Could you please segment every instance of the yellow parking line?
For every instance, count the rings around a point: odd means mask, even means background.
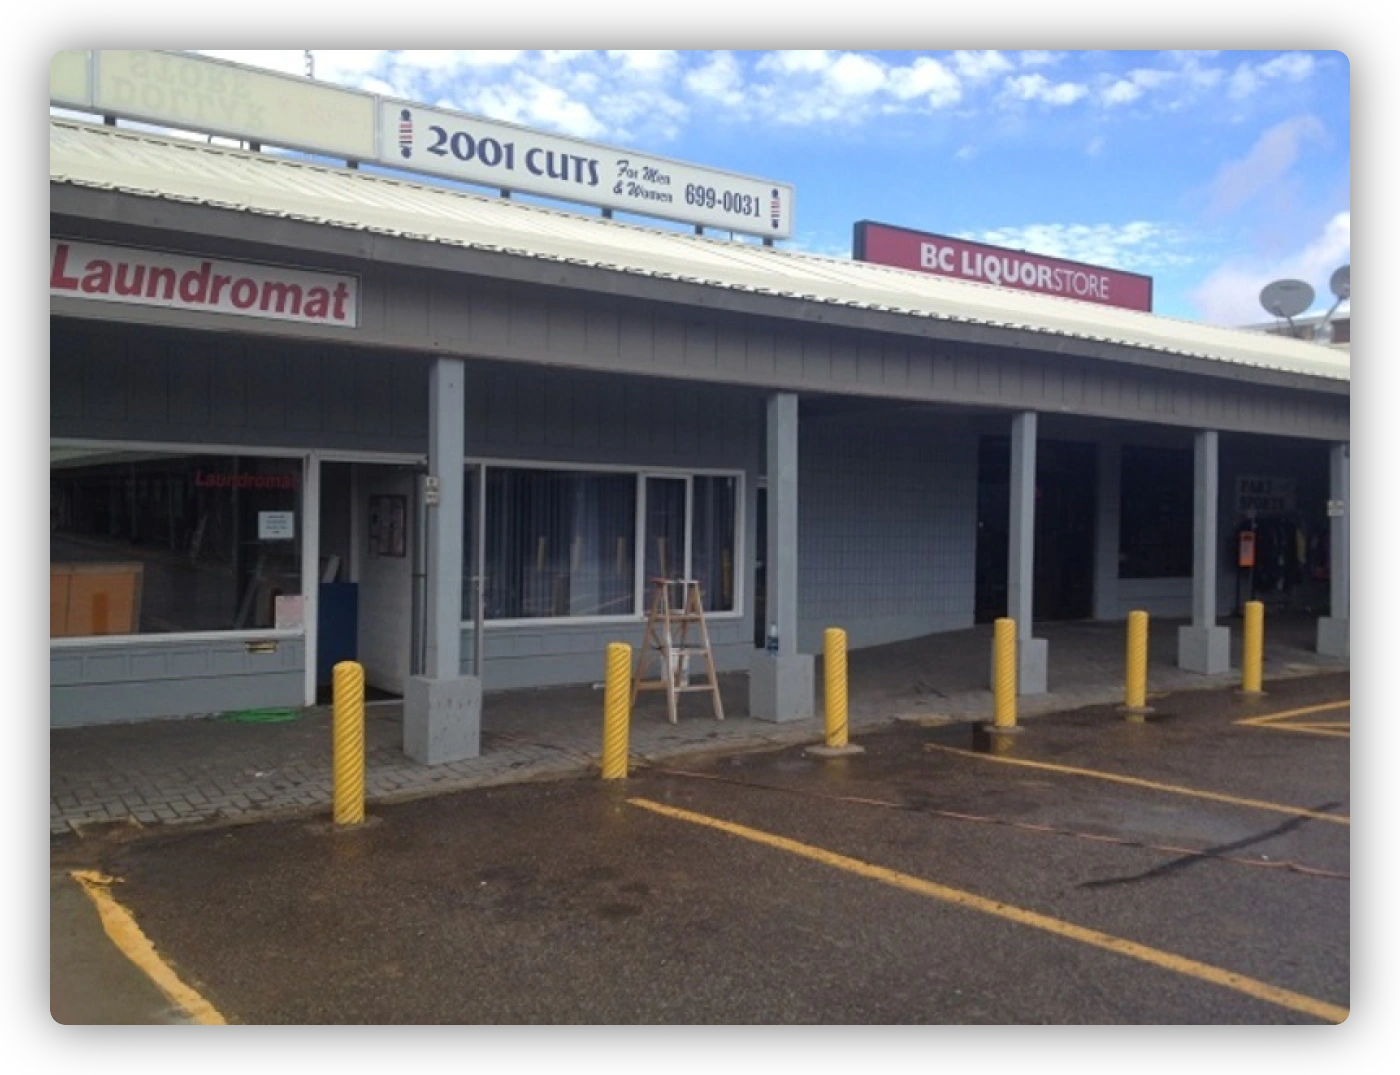
[[[1348,1009],[1210,965],[1098,931],[809,845],[782,836],[634,796],[627,802],[658,814],[717,830],[908,891],[1054,934],[1207,982],[1332,1023],[1340,1023],[1348,1017]]]
[[[1279,721],[1294,717],[1323,712],[1327,712],[1350,707],[1349,699],[1340,701],[1320,704],[1242,719],[1234,722],[1239,725],[1271,725]]]
[[[1335,823],[1349,825],[1349,816],[1329,814],[1298,807],[1233,796],[1176,785],[1156,782],[1120,774],[998,755],[986,754],[938,744],[927,743],[925,748],[983,760],[1098,779],[1268,811]]]
[[[184,983],[170,966],[162,960],[131,914],[112,897],[108,888],[113,879],[96,871],[71,870],[71,875],[84,890],[96,908],[107,935],[129,960],[144,972],[171,1001],[185,1011],[195,1023],[207,1025],[225,1025],[226,1021],[218,1011],[196,991]]]
[[[1307,724],[1272,724],[1268,725],[1255,725],[1273,731],[1295,732],[1326,737],[1344,738],[1349,739],[1349,730],[1344,731],[1336,730],[1335,726]]]

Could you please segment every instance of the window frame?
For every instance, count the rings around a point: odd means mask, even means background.
[[[642,623],[649,613],[650,596],[645,577],[645,558],[642,554],[645,539],[647,479],[683,479],[685,483],[685,565],[687,577],[691,572],[694,522],[693,499],[693,478],[700,476],[732,478],[736,481],[735,540],[735,562],[743,565],[747,538],[746,472],[742,468],[656,466],[474,456],[468,455],[464,461],[465,471],[480,467],[480,480],[484,483],[491,468],[634,475],[637,487],[634,526],[633,566],[635,583],[632,613],[570,617],[541,617],[483,618],[483,628],[487,630],[545,626],[558,627],[566,626],[581,627]],[[707,620],[743,620],[747,596],[746,571],[735,571],[734,609],[706,613]],[[486,533],[485,518],[474,520],[475,541],[484,542]],[[473,619],[463,618],[463,629],[476,627]]]
[[[316,542],[307,517],[306,506],[313,492],[313,451],[305,449],[206,443],[59,437],[49,437],[49,448],[75,448],[99,451],[140,451],[174,456],[189,455],[224,455],[295,460],[300,464],[300,481],[298,506],[301,562],[301,588],[308,616],[315,614],[314,599],[306,598],[307,578],[317,578],[317,572],[308,568],[308,547],[314,556]],[[242,641],[312,637],[305,622],[298,628],[231,628],[222,630],[112,634],[49,638],[50,648],[74,648],[97,645],[183,643],[205,641]],[[319,516],[316,521],[316,538],[319,534]]]

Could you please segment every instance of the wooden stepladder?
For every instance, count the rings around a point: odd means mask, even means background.
[[[685,692],[706,691],[711,692],[714,715],[718,721],[724,718],[718,681],[705,619],[699,582],[693,579],[653,579],[653,600],[633,681],[632,702],[634,706],[641,690],[666,690],[669,723],[677,723],[678,695]],[[690,682],[689,661],[690,657],[704,657],[706,676],[703,682]],[[653,658],[659,665],[656,679],[643,678]]]

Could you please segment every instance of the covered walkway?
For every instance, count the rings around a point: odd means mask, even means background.
[[[331,798],[330,712],[315,706],[284,723],[252,723],[226,719],[184,719],[51,730],[50,760],[51,839],[99,830],[111,825],[153,827],[248,820],[273,816],[328,815]],[[489,785],[596,774],[601,744],[602,696],[598,685],[494,693],[483,709],[483,750],[478,758],[429,767],[404,755],[401,703],[374,704],[367,709],[367,799],[372,804]],[[895,721],[977,721],[990,718],[991,626],[982,626],[850,653],[850,719],[852,736]],[[784,725],[749,717],[747,673],[722,676],[727,720],[715,722],[703,695],[684,696],[678,725],[668,724],[661,695],[644,693],[633,716],[630,746],[635,766],[719,751],[739,751],[822,741],[819,657],[817,718]],[[1019,712],[1032,725],[1036,714],[1122,701],[1124,629],[1122,622],[1037,623],[1036,635],[1049,641],[1056,656],[1047,694],[1021,698]],[[1346,670],[1350,662],[1316,653],[1316,619],[1311,616],[1271,613],[1265,631],[1264,690],[1272,679]],[[1149,670],[1150,696],[1237,683],[1238,671],[1204,676],[1176,667],[1177,619],[1152,621]],[[1233,668],[1238,669],[1241,631],[1233,624]]]

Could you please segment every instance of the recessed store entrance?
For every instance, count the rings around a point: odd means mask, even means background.
[[[409,465],[323,460],[320,478],[320,525],[316,671],[318,703],[330,702],[334,665],[349,659],[361,663],[365,672],[367,701],[401,698],[409,675],[415,671],[415,641],[421,620],[423,571],[417,496],[419,468]]]
[[[1097,456],[1094,444],[1043,440],[1037,445],[1034,576],[1033,606],[1036,621],[1087,619],[1092,616]],[[978,507],[975,598],[977,622],[989,622],[1006,615],[1010,500],[1010,438],[988,435],[980,440],[978,468]]]

